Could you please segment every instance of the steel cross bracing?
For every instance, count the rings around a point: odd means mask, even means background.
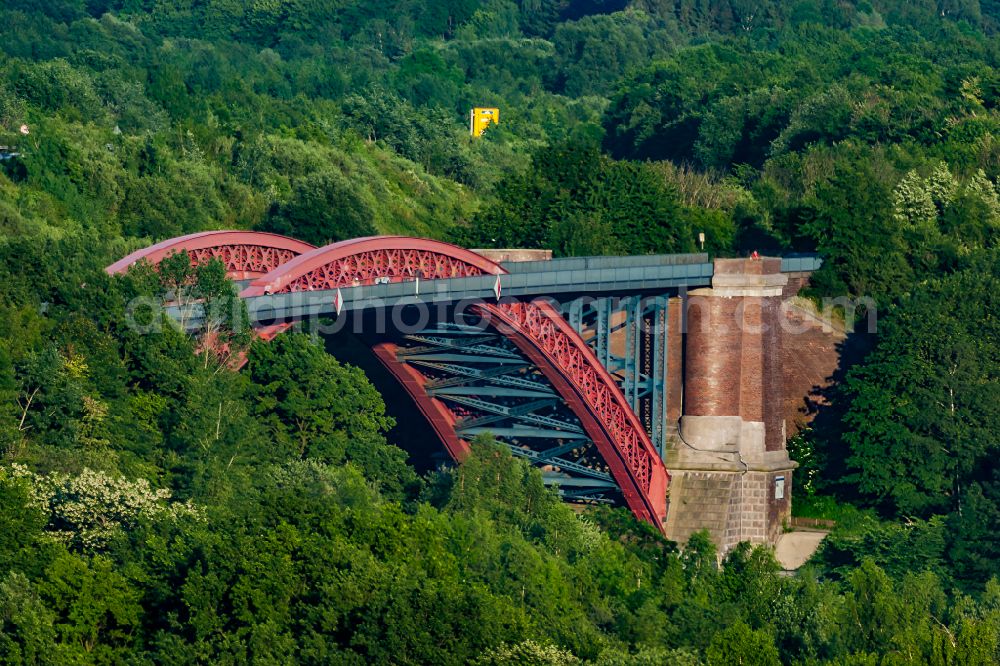
[[[404,336],[397,352],[397,358],[418,370],[426,379],[424,386],[428,395],[446,402],[455,417],[455,433],[460,438],[471,442],[479,435],[492,435],[515,455],[541,469],[546,484],[556,486],[566,499],[606,503],[616,501],[619,489],[582,425],[538,368],[503,336],[469,326],[435,324],[433,329],[425,329],[416,334]]]
[[[669,329],[668,322],[669,296],[649,297],[633,296],[590,299],[579,298],[562,305],[562,312],[572,326],[593,350],[601,363],[618,383],[629,404],[640,419],[661,457],[665,457],[668,435],[667,410],[668,386],[667,382]]]

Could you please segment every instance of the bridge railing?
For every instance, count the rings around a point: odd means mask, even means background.
[[[511,273],[535,273],[556,270],[601,270],[619,268],[652,267],[658,266],[702,264],[711,263],[707,253],[694,253],[692,254],[644,255],[626,256],[601,256],[573,257],[520,262],[501,262],[502,266]]]
[[[794,255],[782,257],[782,262],[781,269],[783,273],[806,272],[813,272],[819,269],[823,263],[821,257],[817,254],[804,254],[800,255]]]
[[[709,286],[712,274],[712,263],[679,263],[648,266],[638,266],[598,269],[552,270],[499,275],[502,296],[527,297],[546,295],[660,292],[674,288]],[[475,300],[496,300],[496,275],[427,281],[411,281],[377,285],[341,287],[342,311],[395,307],[423,302],[429,304]],[[275,294],[245,299],[252,319],[271,317],[278,319],[298,319],[332,314],[335,310],[334,291]]]

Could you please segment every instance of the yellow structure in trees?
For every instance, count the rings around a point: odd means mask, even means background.
[[[489,125],[499,123],[499,109],[495,108],[475,107],[470,112],[470,134],[475,137],[481,136]]]

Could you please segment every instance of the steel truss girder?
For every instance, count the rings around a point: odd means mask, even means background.
[[[485,418],[506,417],[563,430],[570,433],[584,435],[583,429],[574,424],[567,423],[558,419],[538,415],[533,413],[537,409],[548,407],[556,403],[555,399],[538,400],[513,407],[509,407],[478,399],[451,395],[447,398],[454,402],[473,407],[493,415]],[[462,429],[483,425],[483,418],[459,422],[458,427]]]
[[[554,405],[558,402],[557,398],[539,400],[527,403],[523,406],[511,408],[505,413],[493,413],[485,416],[473,417],[464,417],[456,422],[456,430],[463,430],[467,428],[484,426],[485,425],[498,422],[517,416],[523,419],[530,415],[533,411]]]
[[[437,326],[403,338],[420,347],[398,348],[396,355],[399,360],[423,372],[426,380],[423,388],[428,396],[442,400],[455,408],[469,410],[469,414],[456,419],[453,427],[458,437],[469,440],[480,434],[492,434],[515,455],[541,468],[547,484],[559,486],[560,493],[569,500],[609,502],[609,496],[618,492],[618,486],[606,469],[594,467],[586,457],[593,445],[574,413],[562,406],[562,400],[538,369],[512,345],[499,335],[484,334],[482,328],[470,326]],[[443,351],[454,360],[447,362],[439,361]]]
[[[434,361],[448,363],[464,362],[467,363],[496,363],[496,362],[520,365],[525,365],[523,360],[506,357],[499,357],[491,355],[478,355],[464,354],[456,352],[448,352],[436,353],[429,351],[418,354],[410,354],[400,353],[400,360],[410,360],[408,357],[412,356],[425,361]]]
[[[592,492],[598,488],[605,493],[617,488],[613,481],[608,481],[601,479],[583,479],[572,477],[556,472],[543,472],[543,477],[548,485],[554,485],[558,484],[566,488],[577,488],[588,489],[584,492]]]
[[[243,298],[308,291],[329,292],[339,314],[342,303],[340,289],[363,285],[413,281],[413,295],[419,294],[420,280],[471,278],[470,284],[490,283],[498,295],[495,305],[491,299],[472,304],[467,312],[479,317],[523,356],[522,360],[441,348],[420,356],[423,361],[470,364],[486,366],[520,365],[522,375],[543,377],[561,398],[560,406],[574,415],[591,439],[598,455],[580,458],[585,467],[592,461],[606,466],[619,486],[621,498],[640,520],[645,520],[662,530],[666,511],[666,493],[669,476],[641,423],[609,373],[582,339],[546,298],[529,301],[499,296],[501,287],[516,287],[507,294],[529,293],[512,285],[520,276],[512,276],[503,266],[469,250],[433,240],[402,237],[371,237],[344,241],[299,254],[260,277],[253,280],[239,295]],[[425,388],[428,379],[440,379],[440,373],[421,373],[400,354],[396,340],[371,340],[375,355],[411,396],[453,458],[460,460],[468,451],[468,443],[456,436],[452,424],[465,413],[448,410],[443,399],[427,396]],[[293,307],[282,316],[293,321],[309,313]],[[268,328],[267,340],[288,325],[284,322]],[[451,327],[437,326],[424,332],[434,338]],[[385,303],[373,301],[364,307],[385,307]]]
[[[314,246],[301,241],[270,233],[241,231],[212,231],[197,233],[167,240],[137,251],[112,264],[105,269],[109,274],[124,273],[137,262],[145,261],[155,266],[173,253],[186,252],[195,266],[214,259],[221,260],[230,279],[241,280],[261,276],[289,262],[300,255],[315,250]]]
[[[617,382],[630,406],[642,422],[654,446],[663,459],[666,453],[668,433],[667,412],[668,384],[669,296],[652,296],[608,297],[596,299],[577,299],[562,306],[563,315],[594,352],[600,362]],[[624,355],[615,354],[612,349],[612,335],[624,329]]]
[[[503,269],[489,259],[468,250],[430,239],[383,236],[352,239],[331,244],[304,254],[294,261],[290,261],[255,281],[244,291],[244,295],[325,290],[354,285],[375,284],[381,281],[397,282],[415,280],[430,280],[467,277],[503,273]]]
[[[408,363],[449,373],[455,376],[445,379],[429,380],[427,387],[433,389],[449,386],[466,384],[471,379],[489,380],[490,383],[506,386],[519,387],[543,392],[552,390],[546,384],[517,377],[505,376],[522,370],[527,366],[527,362],[505,364],[492,369],[483,369],[452,364],[440,363],[413,358],[407,358]]]
[[[473,305],[472,310],[484,316],[533,362],[570,405],[592,438],[601,457],[620,486],[621,495],[637,517],[661,527],[666,513],[666,493],[669,477],[662,460],[646,433],[642,423],[626,401],[615,381],[597,360],[593,352],[566,321],[549,299],[537,299],[529,302],[510,299],[495,303],[483,302]]]
[[[446,337],[442,334],[436,335],[425,335],[414,334],[403,336],[407,340],[422,343],[430,347],[443,348],[468,348],[485,343],[497,341],[498,336],[492,334],[482,335],[470,335],[466,338],[462,339],[454,339]]]
[[[595,469],[586,467],[577,463],[557,457],[542,457],[533,451],[508,444],[508,447],[514,455],[530,460],[536,463],[557,467],[564,471],[568,471],[588,477],[590,479],[597,479],[603,481],[607,484],[606,488],[617,488],[617,485],[609,474]]]
[[[452,346],[444,345],[434,346],[430,345],[409,349],[400,352],[402,356],[423,356],[429,354],[436,354],[440,355],[443,350],[448,350],[444,353],[462,352],[460,353],[474,352],[481,356],[489,357],[490,359],[499,358],[513,360],[520,360],[518,356],[505,350],[498,350],[489,346],[481,344],[472,344],[463,346],[457,345]]]
[[[569,443],[547,449],[538,453],[538,456],[543,459],[547,459],[553,457],[558,457],[579,447],[579,443]]]
[[[507,427],[475,427],[462,429],[461,434],[474,436],[482,434],[489,434],[501,439],[512,439],[519,440],[524,438],[554,440],[588,440],[587,435],[558,429],[547,429],[518,425]]]
[[[614,500],[608,496],[618,492],[615,483],[599,479],[574,477],[556,472],[543,472],[543,481],[548,486],[557,488],[559,494],[565,501],[583,501],[590,503],[613,504]]]
[[[586,488],[569,490],[559,485],[557,481],[548,482],[548,484],[557,486],[560,496],[567,501],[584,501],[591,503],[612,504],[614,501],[606,497],[608,493],[606,488],[598,488],[590,489]]]
[[[493,397],[522,398],[543,398],[553,396],[555,392],[549,391],[540,391],[500,386],[452,386],[439,389],[428,388],[427,393],[432,396],[439,397],[471,396],[486,395]]]

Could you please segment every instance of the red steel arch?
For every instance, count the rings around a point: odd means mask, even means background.
[[[260,277],[297,257],[314,249],[313,245],[280,235],[262,232],[240,231],[208,231],[169,239],[132,253],[104,269],[110,274],[122,273],[138,261],[143,260],[156,265],[170,254],[184,250],[191,256],[193,263],[200,263],[215,258],[222,260],[226,267],[228,276],[235,280],[245,280]]]
[[[586,343],[549,301],[537,299],[529,302],[505,300],[495,304],[485,302],[475,307],[491,321],[492,326],[511,340],[542,372],[581,421],[622,491],[625,501],[636,516],[662,529],[666,514],[666,497],[669,475],[642,425],[613,379]]]
[[[399,236],[376,236],[341,241],[303,254],[265,275],[253,281],[241,295],[252,296],[274,293],[323,290],[356,285],[371,284],[379,278],[394,281],[418,278],[435,279],[505,273],[500,266],[480,255],[455,245],[427,239]]]
[[[666,515],[666,491],[670,478],[648,435],[610,375],[583,340],[548,301],[526,302],[506,299],[496,304],[482,303],[475,307],[497,331],[508,338],[538,367],[578,418],[601,454],[622,491],[626,503],[636,515],[661,529]],[[245,297],[274,293],[321,290],[372,283],[377,279],[433,279],[507,273],[500,265],[464,248],[434,240],[392,236],[360,238],[336,243],[305,253],[256,280],[240,294]],[[454,458],[460,458],[469,448],[453,431],[455,417],[443,401],[427,396],[420,373],[396,361],[395,346],[389,342],[375,345],[375,354],[405,388]]]

